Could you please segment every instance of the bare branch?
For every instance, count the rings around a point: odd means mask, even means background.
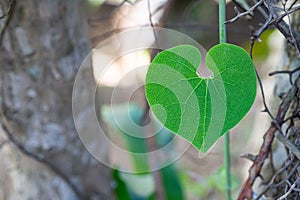
[[[278,200],[282,200],[288,197],[288,196],[294,189],[297,185],[299,182],[300,184],[300,177],[297,178],[297,179],[290,188],[287,193],[286,193],[279,198],[278,199]]]
[[[258,80],[258,82],[260,87],[262,98],[262,99],[264,106],[265,109],[264,110],[265,113],[266,111],[271,118],[273,120],[275,119],[267,105],[264,91],[263,85],[260,77],[256,69],[256,73]]]
[[[247,15],[250,15],[253,11],[258,10],[262,13],[265,18],[265,20],[259,28],[255,31],[254,31],[252,35],[254,42],[257,40],[261,40],[259,38],[263,31],[272,26],[274,26],[283,34],[287,41],[295,47],[298,52],[300,58],[300,33],[292,29],[291,25],[290,14],[294,13],[300,9],[300,6],[295,6],[297,1],[294,1],[288,9],[285,1],[281,1],[281,7],[278,7],[274,1],[268,0],[260,0],[255,2],[255,4],[248,10],[241,13],[235,8],[237,15],[233,18],[225,22],[227,23],[231,23]],[[288,17],[288,24],[283,19],[284,17]]]
[[[244,12],[240,13],[236,7],[235,6],[235,10],[237,14],[235,17],[225,22],[226,23],[231,23],[237,20],[242,17],[246,16],[247,15],[253,15],[250,13],[254,13],[252,12],[257,9],[257,8],[263,4],[264,0],[261,0],[259,1],[253,6],[248,10]]]
[[[287,163],[279,170],[275,173],[267,185],[261,192],[261,193],[256,196],[254,200],[259,200],[263,195],[264,194],[273,186],[276,179],[276,178],[284,172],[288,166],[290,166],[294,161],[294,159],[290,159],[292,160],[287,161]],[[296,166],[298,167],[299,165],[299,161]]]
[[[270,127],[264,135],[264,139],[257,158],[254,162],[250,168],[249,172],[249,176],[244,184],[240,193],[238,197],[238,200],[243,200],[247,199],[248,200],[252,199],[253,195],[253,192],[252,187],[256,178],[260,176],[260,174],[262,167],[270,152],[272,143],[275,135],[276,131],[281,131],[280,129],[284,120],[286,114],[300,87],[300,77],[299,75],[294,84],[288,92],[282,101],[279,107],[276,118],[272,122]]]
[[[300,150],[290,141],[280,133],[277,132],[276,134],[276,138],[282,143],[292,152],[293,152],[296,157],[300,160]]]

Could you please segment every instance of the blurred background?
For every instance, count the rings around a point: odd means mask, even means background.
[[[151,115],[145,98],[143,85],[147,68],[155,53],[152,49],[138,50],[114,59],[115,52],[121,52],[122,48],[118,42],[114,42],[104,51],[98,51],[100,44],[118,33],[143,27],[164,27],[184,33],[198,42],[207,50],[218,43],[218,1],[190,0],[185,1],[173,0],[109,0],[61,1],[57,0],[19,1],[1,0],[0,5],[0,30],[1,44],[0,48],[1,78],[1,121],[4,127],[0,131],[0,199],[71,199],[117,199],[121,200],[166,199],[174,200],[225,199],[225,170],[223,164],[224,154],[222,137],[206,155],[200,155],[194,147],[190,146],[186,149],[187,143],[160,126]],[[235,199],[246,176],[251,162],[241,158],[239,154],[258,151],[264,131],[268,128],[269,123],[267,114],[261,112],[264,106],[258,89],[257,97],[254,105],[247,115],[230,133],[231,141],[232,192]],[[96,96],[88,96],[84,87],[80,89],[80,106],[84,107],[94,101],[97,119],[109,141],[124,150],[135,153],[151,152],[165,147],[163,156],[170,157],[173,162],[166,162],[167,158],[139,157],[132,153],[127,157],[109,148],[104,141],[97,143],[103,157],[101,163],[88,152],[78,136],[77,131],[93,132],[93,122],[87,116],[91,110],[79,109],[80,117],[75,129],[72,112],[72,91],[77,71],[82,64],[88,66],[78,81],[86,85],[97,83]],[[253,57],[259,74],[263,82],[267,102],[271,101],[274,82],[273,78],[268,76],[269,71],[280,62],[283,39],[277,31],[271,29],[264,32],[259,43],[255,45]],[[228,42],[239,45],[249,52],[251,31],[264,19],[257,13],[252,21],[247,17],[227,25]],[[98,70],[104,54],[109,59],[113,60],[107,70],[100,75]],[[232,19],[235,15],[233,2],[227,1],[227,19]],[[141,135],[139,139],[131,135]],[[133,171],[141,173],[129,173],[125,171]],[[155,167],[160,170],[152,171]]]

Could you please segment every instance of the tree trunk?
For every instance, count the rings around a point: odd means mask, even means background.
[[[281,133],[277,132],[273,142],[269,158],[266,160],[261,173],[263,179],[256,182],[256,188],[257,194],[264,193],[266,198],[277,199],[299,199],[299,194],[297,191],[289,190],[292,186],[292,184],[296,183],[296,188],[299,181],[297,171],[299,171],[299,157],[297,157],[295,153],[290,147],[289,142],[295,147],[299,149],[300,125],[299,118],[295,117],[295,120],[288,120],[282,125],[282,134],[284,137],[279,137]],[[271,111],[275,115],[278,111],[280,104],[288,91],[292,87],[291,82],[295,82],[296,78],[299,77],[299,70],[292,74],[277,74]],[[282,53],[282,63],[279,64],[278,71],[292,71],[300,67],[300,56],[298,51],[290,44],[286,43]],[[287,118],[296,114],[299,113],[299,88],[297,93],[285,116]],[[291,16],[293,29],[298,32],[300,31],[300,12],[295,12]]]
[[[0,82],[1,92],[0,100],[1,104],[1,123],[4,129],[5,137],[9,144],[3,144],[1,151],[1,169],[10,169],[0,174],[0,199],[110,199],[110,170],[92,157],[85,149],[78,138],[75,128],[72,115],[72,89],[76,73],[80,65],[90,48],[88,41],[85,17],[79,0],[74,1],[44,0],[22,0],[10,5],[8,0],[0,0],[0,11],[4,12],[9,9],[11,16],[6,24],[0,23],[0,33],[4,30],[0,48],[1,78]],[[8,18],[7,14],[1,21]],[[92,76],[92,72],[88,72]]]

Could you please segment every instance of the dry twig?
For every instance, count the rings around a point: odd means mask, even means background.
[[[263,102],[265,107],[264,111],[268,113],[272,120],[270,127],[264,135],[264,140],[259,152],[249,171],[249,176],[241,190],[238,199],[241,200],[247,199],[249,200],[253,198],[254,194],[252,187],[257,177],[261,176],[260,172],[265,161],[268,157],[270,153],[273,140],[275,136],[284,144],[289,153],[289,155],[285,166],[276,172],[264,191],[256,196],[255,199],[259,199],[265,192],[271,188],[275,188],[279,189],[286,194],[279,198],[283,199],[290,195],[295,188],[291,190],[291,183],[295,182],[295,172],[294,170],[298,168],[299,163],[293,167],[287,164],[296,157],[296,159],[300,157],[299,145],[295,144],[295,135],[300,133],[293,133],[292,135],[290,130],[294,127],[295,121],[300,119],[299,103],[300,101],[299,95],[300,79],[299,75],[295,81],[295,76],[299,73],[300,67],[293,70],[276,71],[269,74],[270,76],[278,74],[285,74],[289,75],[291,86],[290,90],[286,94],[282,95],[283,99],[278,109],[276,117],[273,116],[268,107],[265,98],[262,82],[258,74],[257,75],[261,91]],[[288,43],[292,44],[298,53],[298,57],[300,58],[300,33],[293,29],[291,23],[290,15],[300,9],[298,2],[298,0],[293,0],[288,6],[287,1],[283,0],[274,1],[272,0],[255,0],[248,10],[243,9],[241,13],[236,7],[235,10],[237,15],[233,18],[227,21],[227,23],[231,23],[250,14],[253,18],[256,11],[260,12],[265,19],[252,33],[250,51],[250,55],[252,58],[253,48],[256,42],[257,41],[261,41],[260,36],[266,29],[273,27],[278,29],[286,39]],[[276,178],[285,171],[286,178],[278,183],[276,183]],[[292,104],[294,105],[293,111],[291,116],[285,117]],[[286,131],[285,135],[281,128],[283,124],[288,124]],[[295,200],[299,197],[299,194],[293,194]],[[286,21],[282,20],[286,17]],[[294,138],[288,139],[293,136]]]
[[[299,89],[300,87],[300,75],[296,80],[294,84],[291,88],[287,93],[287,94],[281,103],[278,110],[277,115],[274,121],[272,121],[271,125],[267,132],[266,132],[264,136],[264,140],[260,150],[258,156],[250,168],[249,172],[249,176],[246,181],[242,188],[238,198],[238,200],[243,200],[247,199],[248,200],[252,199],[253,192],[252,187],[256,178],[260,176],[260,174],[262,167],[270,152],[272,143],[275,135],[276,131],[280,130],[286,114]]]

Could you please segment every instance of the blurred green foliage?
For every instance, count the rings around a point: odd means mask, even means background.
[[[98,7],[102,5],[105,1],[106,0],[87,0],[87,1],[91,6]]]
[[[260,62],[265,60],[268,56],[271,50],[269,45],[268,42],[269,37],[271,36],[274,31],[274,29],[269,29],[265,31],[264,31],[262,35],[260,36],[261,42],[256,42],[253,49],[253,54],[252,54],[254,62]],[[249,53],[251,42],[252,41],[247,41],[243,46],[248,52]]]
[[[187,193],[191,193],[193,196],[197,196],[201,199],[209,199],[212,194],[214,194],[214,196],[224,197],[225,196],[226,186],[226,173],[225,168],[226,167],[222,166],[214,173],[207,177],[196,177],[192,179],[190,174],[189,174],[185,171],[181,171],[180,174],[180,178],[185,189]],[[233,191],[239,188],[240,182],[238,178],[235,175],[231,174],[231,190]]]
[[[135,104],[119,104],[121,105],[103,106],[101,110],[101,114],[104,121],[110,126],[117,130],[126,145],[127,150],[131,152],[144,153],[148,152],[147,147],[146,137],[141,137],[145,135],[143,128],[141,127],[144,114],[144,110]],[[128,173],[117,170],[113,170],[113,176],[115,183],[115,187],[114,187],[116,198],[120,200],[146,200],[155,199],[155,187],[156,187],[153,174],[145,171],[149,171],[149,167],[147,153],[143,160],[132,153],[132,160],[136,174]],[[180,200],[184,199],[182,187],[177,172],[176,166],[173,164],[163,168],[159,172],[162,179],[162,186],[167,200]],[[156,136],[156,140],[158,143],[158,147],[162,147],[169,143],[173,137],[173,135],[157,123],[153,124],[156,130],[160,130]]]

